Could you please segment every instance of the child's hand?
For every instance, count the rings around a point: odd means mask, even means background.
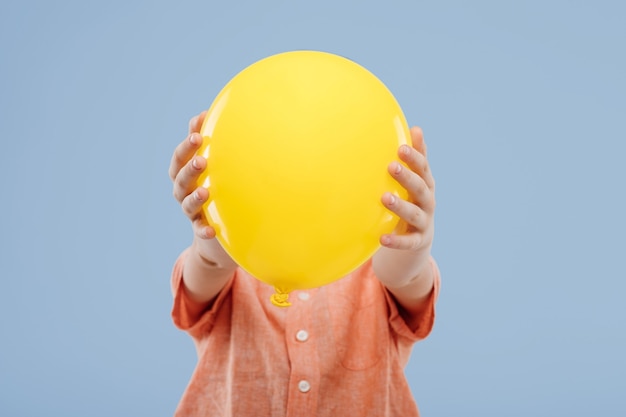
[[[429,251],[432,244],[434,232],[435,186],[434,179],[430,170],[426,155],[426,146],[424,142],[422,130],[418,127],[411,128],[412,148],[406,145],[401,146],[398,153],[401,160],[406,163],[409,169],[397,162],[390,163],[388,171],[409,194],[408,201],[400,199],[390,193],[386,193],[382,198],[383,204],[390,210],[399,216],[401,220],[395,234],[381,235],[381,244],[389,248],[417,251]]]
[[[412,328],[413,319],[419,316],[428,303],[428,298],[434,288],[435,276],[430,253],[434,233],[435,185],[426,156],[426,149],[421,128],[411,128],[412,147],[405,145],[400,147],[398,153],[400,158],[407,166],[394,162],[389,165],[388,170],[398,183],[408,191],[407,201],[386,192],[382,197],[383,204],[390,210],[399,216],[401,220],[394,233],[381,236],[380,241],[383,246],[374,255],[372,265],[375,273],[378,278],[394,296],[399,305],[403,307],[401,311]]]
[[[202,211],[202,206],[207,200],[209,196],[208,190],[197,186],[198,177],[206,167],[206,159],[195,154],[203,142],[199,132],[207,112],[203,112],[189,121],[189,133],[186,139],[177,146],[172,157],[169,169],[169,175],[173,182],[173,193],[187,217],[191,220],[194,232],[194,238],[186,256],[184,265],[183,280],[188,296],[204,307],[209,305],[233,274],[237,265],[223,249],[215,237],[215,231],[207,222]]]
[[[198,178],[206,166],[206,160],[201,156],[195,155],[202,143],[202,138],[199,133],[200,128],[204,119],[206,112],[202,113],[192,118],[189,123],[189,134],[175,149],[169,168],[169,174],[173,184],[173,195],[180,204],[183,210],[192,223],[195,236],[201,239],[210,239],[215,237],[215,230],[207,223],[202,211],[202,205],[208,200],[208,190],[197,186]]]

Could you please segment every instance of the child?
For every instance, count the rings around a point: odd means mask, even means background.
[[[396,233],[380,236],[381,248],[363,265],[346,277],[321,288],[291,292],[291,307],[279,308],[268,302],[274,289],[247,274],[224,251],[215,237],[215,231],[205,222],[201,207],[208,197],[208,190],[196,186],[196,180],[206,165],[206,160],[194,154],[203,141],[199,133],[206,111],[190,120],[188,137],[175,149],[169,171],[174,187],[173,192],[193,226],[194,236],[191,246],[182,253],[173,268],[172,283],[174,302],[172,314],[175,325],[190,334],[196,344],[198,363],[176,412],[175,416],[348,416],[352,417],[419,416],[418,410],[404,375],[412,345],[429,334],[434,324],[434,308],[439,286],[439,272],[430,254],[434,231],[434,180],[429,168],[422,132],[416,127],[411,129],[413,147],[402,145],[397,155],[407,166],[391,161],[387,172],[410,194],[407,202],[388,193],[381,196],[381,203],[402,219]]]

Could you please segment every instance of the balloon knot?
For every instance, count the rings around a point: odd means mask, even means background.
[[[275,288],[276,293],[272,294],[270,298],[271,302],[276,306],[281,307],[287,307],[291,305],[292,304],[288,301],[289,293],[284,291],[277,288]]]

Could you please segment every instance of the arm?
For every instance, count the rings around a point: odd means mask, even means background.
[[[208,190],[197,186],[197,179],[206,166],[206,161],[203,157],[195,155],[203,140],[199,133],[206,111],[191,119],[189,126],[189,134],[176,148],[170,164],[169,175],[174,184],[173,191],[174,196],[181,205],[183,211],[191,221],[194,232],[194,237],[185,260],[183,275],[184,288],[191,299],[201,304],[209,305],[232,276],[237,266],[235,262],[229,257],[215,238],[215,230],[209,226],[202,212],[202,206],[209,197]]]
[[[398,153],[401,160],[406,163],[406,167],[396,162],[389,164],[389,173],[408,191],[409,197],[406,202],[389,193],[383,194],[382,201],[385,206],[400,217],[401,221],[395,233],[381,236],[382,247],[373,256],[373,266],[375,274],[396,300],[404,314],[408,324],[422,312],[433,289],[435,275],[430,253],[434,234],[434,212],[435,204],[434,191],[435,187],[426,156],[426,148],[421,129],[414,126],[411,130],[413,147],[401,146]]]

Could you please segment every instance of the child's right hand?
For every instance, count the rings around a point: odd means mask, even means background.
[[[172,157],[169,169],[169,174],[173,184],[173,195],[180,204],[185,215],[190,219],[194,232],[194,238],[192,249],[196,250],[200,256],[211,263],[222,264],[232,264],[232,261],[215,238],[216,234],[215,229],[209,225],[203,213],[202,206],[207,200],[209,196],[208,190],[197,185],[198,179],[206,166],[206,159],[196,154],[202,143],[202,138],[199,132],[206,115],[206,111],[192,118],[189,123],[189,134],[176,148]]]
[[[185,262],[183,278],[188,294],[197,302],[208,302],[215,297],[233,273],[237,265],[224,250],[215,237],[215,231],[208,223],[203,213],[202,207],[209,197],[208,190],[197,185],[198,179],[206,166],[206,159],[196,154],[202,143],[202,138],[199,132],[207,112],[203,112],[189,120],[189,134],[175,149],[169,168],[169,174],[173,184],[173,195],[180,204],[184,213],[191,221],[194,232],[194,238]]]
[[[208,190],[197,185],[198,178],[206,166],[206,159],[196,154],[202,143],[202,138],[199,134],[206,112],[202,113],[192,118],[189,123],[189,134],[176,148],[172,157],[169,169],[170,178],[173,182],[173,195],[180,204],[185,215],[191,220],[195,236],[201,239],[210,239],[215,237],[215,230],[207,223],[202,211],[202,206],[208,198]]]

